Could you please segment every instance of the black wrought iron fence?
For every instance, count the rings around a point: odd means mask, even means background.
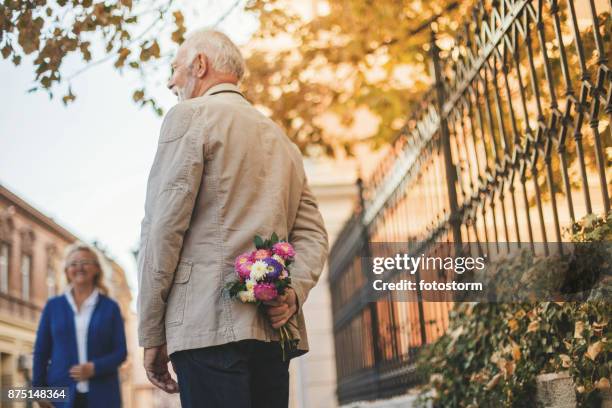
[[[332,292],[339,402],[373,399],[402,393],[418,379],[412,367],[416,350],[440,336],[446,330],[451,302],[398,302],[387,292],[373,293],[371,275],[360,261],[381,247],[371,242],[416,242],[420,253],[439,250],[434,242],[451,242],[460,249],[462,242],[487,242],[502,250],[506,242],[517,242],[533,248],[533,242],[550,242],[550,249],[563,240],[563,230],[584,215],[610,211],[612,89],[612,74],[610,70],[611,1],[579,0],[508,0],[478,2],[463,31],[450,49],[440,50],[432,33],[431,50],[432,74],[436,85],[424,96],[422,105],[389,148],[389,153],[368,179],[359,183],[360,201],[353,217],[348,221],[332,249],[330,259],[330,283]]]

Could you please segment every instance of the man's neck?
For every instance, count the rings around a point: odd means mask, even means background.
[[[237,79],[232,75],[227,75],[225,76],[218,76],[202,82],[195,93],[196,97],[202,96],[211,88],[217,85],[225,83],[235,85],[237,85]]]

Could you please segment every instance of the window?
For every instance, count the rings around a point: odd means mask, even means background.
[[[9,255],[10,257],[9,245],[5,243],[0,243],[0,293],[8,293],[8,287],[9,265]]]
[[[30,255],[23,254],[22,257],[21,267],[22,283],[22,299],[26,301],[30,301],[30,283],[31,275],[32,259]]]
[[[48,265],[47,274],[47,295],[49,298],[55,296],[56,294],[56,284],[55,271],[52,265],[50,264]]]

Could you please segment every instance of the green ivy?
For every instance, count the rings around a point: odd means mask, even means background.
[[[470,303],[458,303],[452,312],[448,332],[423,350],[418,357],[417,367],[425,379],[429,379],[419,400],[423,403],[431,401],[435,407],[516,407],[535,406],[536,376],[543,373],[568,371],[573,379],[578,403],[582,407],[600,406],[601,392],[610,389],[612,341],[608,323],[612,312],[609,270],[612,262],[612,254],[602,245],[583,246],[571,261],[557,257],[535,257],[526,251],[498,266],[497,272],[520,270],[529,282],[539,276],[550,282],[551,274],[565,274],[565,284],[579,278],[584,268],[597,266],[602,271],[595,286],[590,281],[586,301],[562,302]],[[589,242],[612,241],[612,213],[605,218],[588,216],[567,230],[573,242]],[[562,288],[555,287],[546,289],[558,290]]]

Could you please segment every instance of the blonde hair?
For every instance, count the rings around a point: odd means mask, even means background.
[[[67,282],[70,283],[67,272],[68,264],[68,260],[70,256],[76,252],[81,251],[86,251],[94,255],[96,261],[98,265],[98,273],[94,277],[94,285],[98,290],[101,294],[108,295],[108,289],[104,283],[104,269],[101,260],[104,259],[96,248],[81,242],[76,242],[66,248],[64,259],[64,270],[66,277]]]

